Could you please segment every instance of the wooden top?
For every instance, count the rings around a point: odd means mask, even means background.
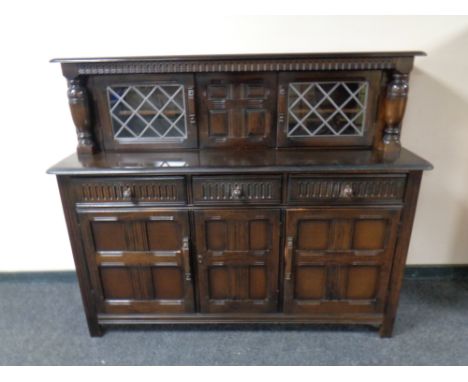
[[[50,62],[61,63],[64,76],[68,78],[73,78],[80,75],[132,74],[153,73],[186,73],[209,72],[254,72],[277,71],[326,71],[349,70],[396,70],[402,73],[410,73],[415,56],[425,56],[425,52],[417,51],[399,51],[395,52],[353,52],[331,53],[295,53],[273,54],[245,54],[211,55],[160,56],[126,57],[66,58],[56,58]]]
[[[223,173],[276,173],[285,171],[290,172],[329,172],[352,171],[395,171],[428,170],[433,169],[431,164],[408,150],[402,149],[399,158],[392,162],[386,162],[379,158],[377,152],[368,150],[349,150],[265,149],[263,150],[195,150],[174,152],[142,153],[101,153],[94,155],[78,157],[75,153],[55,165],[48,170],[48,174],[65,175],[145,175],[168,174]]]
[[[336,52],[314,53],[277,53],[255,54],[227,54],[205,55],[190,55],[168,56],[144,56],[122,57],[66,58],[56,58],[51,60],[52,63],[91,63],[102,62],[100,63],[121,62],[162,61],[188,61],[197,60],[206,61],[250,59],[252,60],[263,59],[268,59],[272,60],[281,59],[297,59],[320,58],[364,58],[369,57],[380,58],[403,57],[426,56],[426,53],[422,51],[393,51],[389,52]]]

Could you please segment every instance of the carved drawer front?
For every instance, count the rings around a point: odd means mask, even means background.
[[[224,176],[199,176],[193,178],[193,200],[195,204],[231,203],[234,204],[275,204],[281,202],[281,176],[236,176],[232,177]]]
[[[288,202],[297,204],[306,203],[335,202],[339,203],[356,202],[381,202],[385,203],[402,202],[405,188],[406,179],[405,175],[396,174],[394,175],[377,175],[332,176],[294,175],[289,178],[288,193]]]
[[[153,178],[114,178],[110,179],[96,178],[88,178],[75,181],[75,193],[78,202],[87,203],[99,203],[103,202],[126,203],[140,204],[149,203],[182,204],[186,203],[185,181],[183,177],[157,177]]]

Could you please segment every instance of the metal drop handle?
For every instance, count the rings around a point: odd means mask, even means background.
[[[233,188],[232,193],[232,198],[234,199],[238,199],[242,197],[242,188],[238,185],[237,185]]]
[[[128,186],[124,188],[123,195],[124,198],[132,198],[133,196],[133,192],[131,187]]]
[[[351,185],[347,184],[346,184],[341,191],[341,195],[340,196],[344,198],[352,198],[354,195],[354,191]]]

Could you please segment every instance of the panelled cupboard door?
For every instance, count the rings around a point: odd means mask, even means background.
[[[286,226],[286,236],[284,254],[284,312],[289,313],[321,313],[326,314],[349,313],[379,313],[383,312],[391,268],[391,261],[396,239],[401,208],[395,207],[375,208],[291,209],[287,211]]]
[[[277,310],[278,278],[279,225],[280,215],[278,210],[253,209],[225,210],[210,210],[195,211],[198,280],[200,308],[203,313],[238,313],[273,312]]]
[[[213,74],[200,74],[196,76],[197,90],[199,97],[200,147],[221,147],[262,146],[275,147],[274,127],[276,115],[276,78],[274,74],[261,73],[236,75],[221,73]]]
[[[145,211],[117,210],[107,211],[103,209],[90,212],[80,212],[80,225],[85,246],[87,261],[94,289],[97,295],[100,311],[104,313],[167,313],[192,312],[194,308],[192,277],[190,266],[188,213],[184,211]]]

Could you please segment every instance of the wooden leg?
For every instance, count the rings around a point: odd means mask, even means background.
[[[102,337],[104,331],[103,330],[102,326],[101,326],[95,322],[91,322],[89,319],[88,321],[88,326],[89,332],[91,337]]]
[[[379,334],[381,338],[391,338],[393,334],[394,322],[396,320],[392,319],[384,319],[384,321],[379,330]]]

